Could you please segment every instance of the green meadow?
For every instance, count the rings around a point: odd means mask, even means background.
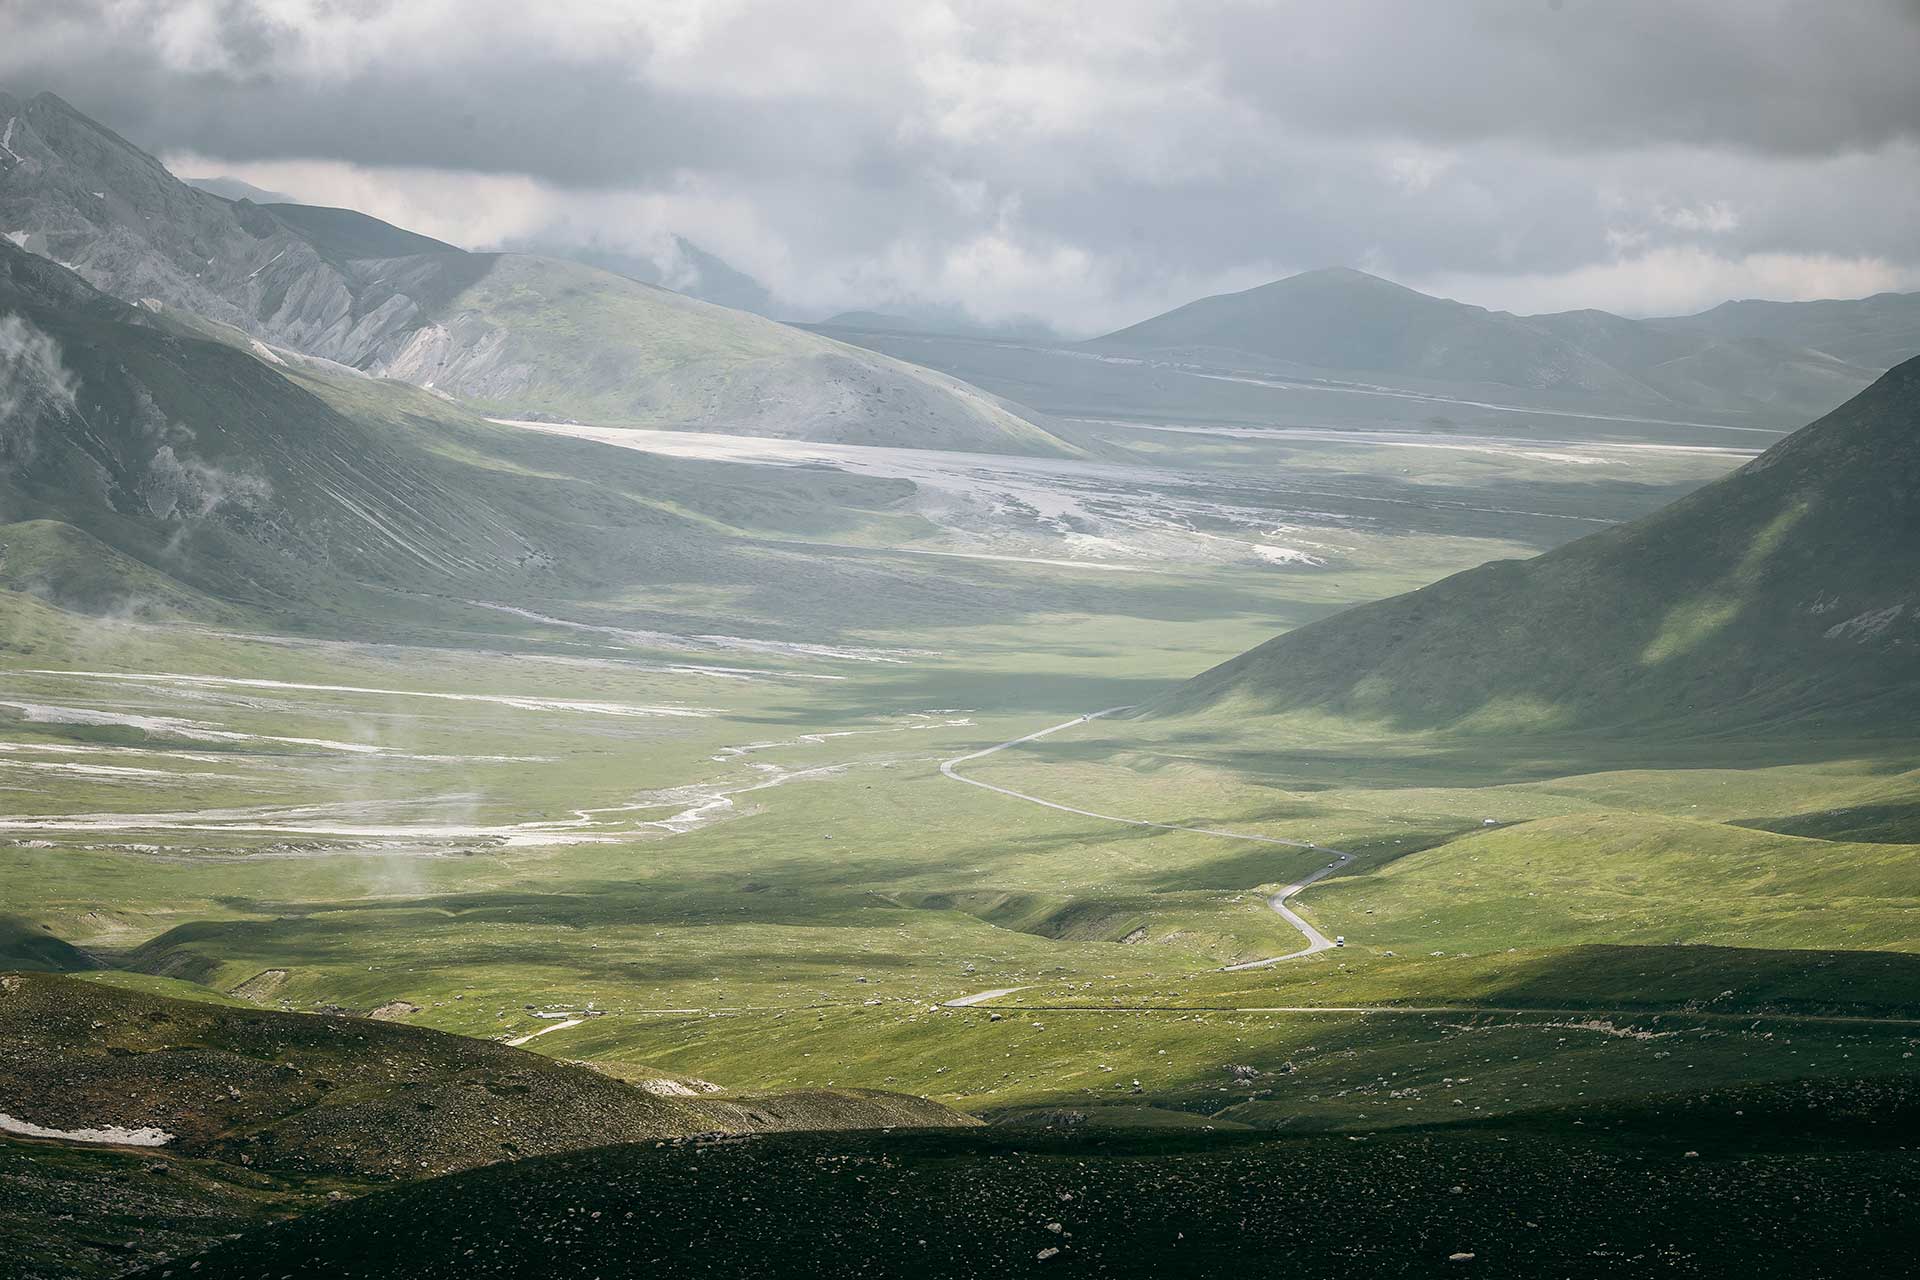
[[[1297,624],[1497,556],[1525,554],[1652,505],[1728,464],[1725,455],[1658,452],[1582,468],[1525,449],[1413,450],[1365,442],[1241,440],[1118,428],[1085,442],[1116,466],[1178,468],[1134,489],[1103,473],[1045,481],[1106,520],[1108,569],[1069,563],[1072,533],[1025,516],[984,544],[914,508],[885,476],[566,446],[607,455],[596,484],[664,464],[688,477],[718,566],[761,555],[761,579],[643,566],[595,595],[511,595],[495,608],[431,599],[382,635],[250,630],[229,618],[82,617],[19,591],[5,596],[1,846],[10,963],[95,965],[94,978],[301,1010],[409,1006],[408,1021],[469,1035],[516,1040],[554,1025],[538,1013],[591,1013],[526,1047],[639,1075],[671,1071],[742,1089],[835,1084],[912,1091],[993,1117],[1089,1106],[1117,1122],[1313,1128],[1409,1123],[1808,1075],[1908,1073],[1916,1027],[1899,1023],[1731,1022],[1711,1002],[1799,949],[1912,951],[1920,876],[1898,823],[1920,797],[1913,764],[1882,746],[1816,743],[1800,758],[1709,737],[1647,750],[1613,739],[1389,733],[1362,721],[1295,715],[1246,733],[1230,711],[1098,719],[963,765],[968,777],[1101,814],[1311,842],[1357,855],[1295,905],[1344,949],[1245,973],[1219,970],[1301,945],[1265,899],[1330,855],[1062,812],[945,778],[940,763],[1101,708],[1148,703],[1179,680]],[[1250,508],[1294,513],[1282,538],[1322,563],[1258,563],[1201,554],[1209,539],[1247,542],[1247,523],[1184,521],[1177,556],[1138,520],[1143,501],[1177,512],[1215,474]],[[1861,980],[1864,1017],[1896,1017],[1903,972]],[[1592,975],[1584,958],[1594,944],[1626,944],[1645,968]],[[1520,967],[1549,995],[1523,1000],[1499,974]],[[1271,1011],[1327,1005],[1415,1007],[1399,1013]],[[1023,989],[968,1009],[944,1002],[1001,987]],[[505,428],[488,446],[496,460],[529,444]],[[1678,963],[1704,943],[1722,960],[1696,971]],[[726,492],[762,495],[728,511]]]

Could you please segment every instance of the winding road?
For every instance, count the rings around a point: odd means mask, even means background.
[[[939,771],[950,779],[1061,812],[1138,827],[1203,834],[1222,838],[1327,852],[1334,860],[1269,896],[1268,905],[1302,935],[1308,945],[1287,954],[1225,966],[1228,972],[1265,968],[1332,949],[1336,944],[1288,906],[1289,899],[1349,863],[1354,855],[1309,842],[1119,816],[1066,805],[965,776],[956,771],[957,767],[1018,745],[1044,738],[1062,730],[1131,709],[1129,704],[1085,714],[1026,735],[943,762]],[[949,1003],[950,1007],[964,1007],[1024,988],[977,993]]]

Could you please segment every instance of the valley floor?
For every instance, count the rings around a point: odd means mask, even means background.
[[[1554,1117],[1749,1088],[1909,1089],[1920,1044],[1920,774],[1908,743],[1802,742],[1791,753],[1708,739],[1648,753],[1620,742],[1506,738],[1468,743],[1353,724],[1288,723],[1251,743],[1225,720],[1109,716],[1281,629],[1496,556],[1526,554],[1658,504],[1745,456],[1698,442],[1481,434],[1395,422],[1390,433],[1281,435],[1088,426],[1088,461],[996,459],[539,425],[795,488],[785,528],[714,523],[713,543],[760,565],[758,580],[655,576],[597,598],[444,600],[382,635],[78,616],[23,591],[0,596],[0,967],[64,968],[96,981],[274,1008],[368,1013],[512,1044],[632,1079],[699,1077],[735,1090],[853,1086],[920,1094],[1002,1123],[1378,1136],[1410,1160],[1427,1126]],[[1531,1266],[1496,1204],[1468,1231],[1422,1230],[1418,1265],[1460,1250]],[[1722,1193],[1663,1148],[1654,1200]],[[816,522],[840,484],[864,485],[881,517]],[[899,589],[884,599],[812,588],[848,566]],[[278,1213],[273,1195],[239,1189],[237,1213]],[[1898,1180],[1912,1171],[1879,1149],[1858,1159]],[[1593,1185],[1625,1186],[1634,1157]],[[1288,1193],[1330,1210],[1307,1180]],[[1133,1192],[1099,1190],[1107,1214]],[[1848,895],[1823,889],[1846,866]]]

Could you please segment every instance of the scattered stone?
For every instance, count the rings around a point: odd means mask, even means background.
[[[372,1019],[386,1021],[396,1020],[422,1011],[419,1006],[404,1000],[394,1000],[371,1010],[367,1016]]]

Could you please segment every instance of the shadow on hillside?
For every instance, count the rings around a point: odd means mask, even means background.
[[[1893,844],[1920,844],[1920,801],[1853,806],[1792,815],[1735,820],[1731,825],[1802,837],[1858,843]]]
[[[0,914],[0,970],[74,972],[102,968],[102,963],[92,955],[54,935],[49,928],[12,914]]]
[[[1782,1013],[1848,1016],[1920,1016],[1920,955],[1874,951],[1783,950],[1708,946],[1638,946],[1590,945],[1528,958],[1485,990],[1484,1000],[1493,1005],[1600,1008],[1628,1011],[1690,1009],[1705,1013]]]

